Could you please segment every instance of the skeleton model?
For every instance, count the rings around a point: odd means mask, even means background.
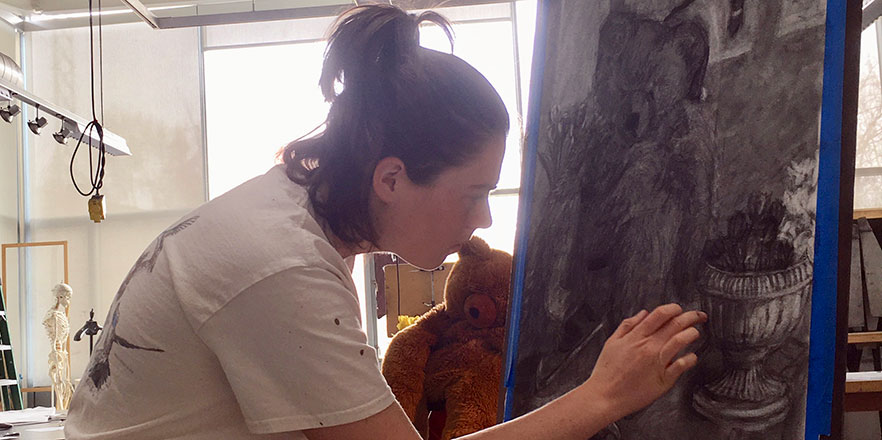
[[[48,360],[49,368],[49,375],[51,379],[56,409],[63,410],[68,408],[73,392],[73,386],[70,379],[70,368],[67,347],[67,343],[70,330],[70,326],[66,311],[70,303],[72,288],[63,282],[55,286],[52,291],[56,300],[54,306],[47,311],[43,323],[52,345]]]

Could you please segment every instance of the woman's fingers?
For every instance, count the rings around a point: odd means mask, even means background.
[[[614,333],[613,332],[612,338],[620,338],[624,336],[634,329],[649,313],[645,310],[642,310],[635,315],[622,321]]]
[[[668,384],[673,384],[683,373],[696,365],[698,360],[696,353],[690,353],[678,359],[668,366],[665,371],[665,378]]]
[[[693,353],[677,358],[678,354],[699,338],[699,330],[694,326],[708,319],[704,313],[692,311],[686,312],[677,304],[668,304],[657,308],[651,312],[642,311],[623,321],[605,344],[589,380],[597,389],[598,395],[606,396],[623,415],[644,407],[669,390],[683,373],[697,364],[698,357]]]
[[[677,304],[666,304],[656,308],[634,328],[635,333],[640,336],[647,337],[654,334],[672,319],[682,314],[684,310]]]
[[[666,341],[670,339],[675,335],[686,329],[702,323],[707,320],[707,314],[701,311],[688,311],[690,312],[685,312],[671,319],[658,330],[657,335],[661,340]]]
[[[690,344],[694,342],[700,337],[700,333],[695,327],[689,326],[678,333],[665,342],[659,353],[659,358],[661,365],[670,365],[673,358],[682,350]]]

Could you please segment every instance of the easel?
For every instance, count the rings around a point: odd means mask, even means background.
[[[390,337],[398,333],[398,316],[420,316],[428,311],[437,304],[443,301],[443,295],[447,277],[454,263],[445,263],[433,270],[426,270],[404,263],[393,263],[383,267],[385,275],[385,297],[387,308],[387,333]]]
[[[0,245],[2,249],[0,268],[0,282],[5,282],[6,279],[7,259],[6,249],[28,248],[35,247],[46,247],[61,246],[63,250],[63,282],[69,285],[69,258],[68,241],[62,241],[33,242],[29,243],[12,243]],[[56,405],[54,391],[51,386],[45,386],[41,387],[22,388],[22,393],[45,392],[50,392],[53,405]],[[68,356],[68,364],[70,364],[70,336],[69,334],[65,344]],[[5,303],[7,290],[3,290],[3,297]],[[69,305],[65,310],[65,314],[69,317]]]

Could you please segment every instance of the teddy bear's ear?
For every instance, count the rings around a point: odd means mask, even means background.
[[[465,243],[459,251],[460,257],[471,257],[488,258],[492,253],[492,251],[488,244],[482,239],[476,236],[472,236],[469,241]]]

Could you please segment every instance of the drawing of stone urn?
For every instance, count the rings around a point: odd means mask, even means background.
[[[790,391],[788,385],[766,369],[768,355],[783,344],[800,323],[811,294],[813,262],[806,256],[795,256],[792,245],[777,236],[784,212],[781,205],[765,198],[746,212],[737,212],[730,221],[727,235],[708,243],[705,253],[705,262],[699,273],[698,286],[702,299],[702,308],[709,316],[707,327],[711,343],[722,352],[724,370],[717,376],[699,386],[693,394],[693,409],[721,426],[756,432],[768,429],[783,421],[790,409]]]

